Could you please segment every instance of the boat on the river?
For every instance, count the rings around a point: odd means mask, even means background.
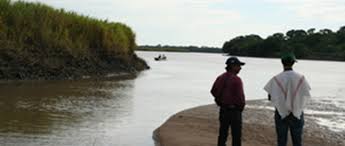
[[[160,56],[154,58],[155,61],[162,61],[167,60],[167,58],[163,53],[162,55],[158,55]]]

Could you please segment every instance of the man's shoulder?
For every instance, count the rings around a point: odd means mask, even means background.
[[[277,80],[284,79],[294,79],[292,78],[298,79],[304,77],[304,75],[295,71],[285,71],[283,72],[282,72],[273,77],[274,78],[279,79]]]
[[[226,74],[226,72],[221,73],[219,76],[218,74],[218,78],[223,78]]]
[[[300,73],[295,71],[291,71],[291,74],[297,77],[303,77],[304,75]]]
[[[233,75],[231,78],[233,82],[240,83],[242,83],[242,81],[240,77],[236,75]]]
[[[294,70],[290,70],[292,71],[284,71],[276,75],[276,76],[289,75],[303,76],[304,75]]]

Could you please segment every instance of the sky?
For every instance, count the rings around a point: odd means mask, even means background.
[[[89,16],[94,18],[116,22],[120,22],[125,24],[132,28],[136,35],[136,41],[138,45],[154,45],[195,46],[222,47],[225,41],[229,41],[235,37],[240,36],[254,34],[261,36],[263,38],[278,32],[283,33],[293,29],[300,29],[307,30],[311,28],[318,30],[327,28],[336,31],[341,27],[345,25],[345,0],[26,0],[24,1],[40,2],[51,6],[55,8],[62,8],[69,11],[73,11],[85,16]]]

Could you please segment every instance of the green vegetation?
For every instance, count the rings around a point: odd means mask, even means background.
[[[288,52],[294,52],[298,58],[311,59],[338,60],[345,61],[345,25],[338,30],[339,31],[334,32],[328,29],[323,29],[317,32],[312,28],[306,31],[302,30],[292,30],[288,31],[285,35],[282,33],[276,33],[264,39],[259,36],[254,34],[245,36],[239,36],[229,41],[225,42],[222,49],[226,53],[233,55],[245,56],[266,57],[279,57],[281,53]]]
[[[210,47],[206,47],[188,46],[170,46],[166,45],[162,46],[160,45],[152,46],[148,45],[138,46],[137,50],[148,51],[160,51],[177,52],[199,52],[216,53],[222,53],[222,52],[221,48]]]
[[[141,70],[147,67],[146,63],[135,55],[134,50],[136,48],[135,35],[129,27],[124,24],[111,22],[104,20],[99,20],[84,16],[79,15],[73,12],[67,12],[62,9],[55,9],[40,3],[32,3],[19,1],[15,2],[8,0],[0,0],[0,79],[60,79],[88,75],[103,74],[116,71],[132,71]]]

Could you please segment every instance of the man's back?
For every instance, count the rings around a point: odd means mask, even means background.
[[[304,76],[298,73],[293,70],[293,66],[297,61],[293,53],[287,53],[282,56],[281,59],[284,71],[281,73],[275,76],[266,84],[264,88],[268,93],[269,97],[276,109],[274,116],[277,136],[277,146],[286,146],[287,142],[288,128],[290,131],[293,143],[294,146],[302,146],[302,138],[304,122],[303,110],[305,105],[306,100],[310,95],[310,87]]]
[[[295,117],[299,118],[302,112],[305,105],[306,98],[311,96],[309,92],[310,88],[310,87],[304,76],[292,70],[288,70],[281,73],[273,77],[265,87],[264,89],[270,94],[272,102],[278,110],[279,114],[283,117],[287,116],[288,114],[292,112],[293,113]]]

